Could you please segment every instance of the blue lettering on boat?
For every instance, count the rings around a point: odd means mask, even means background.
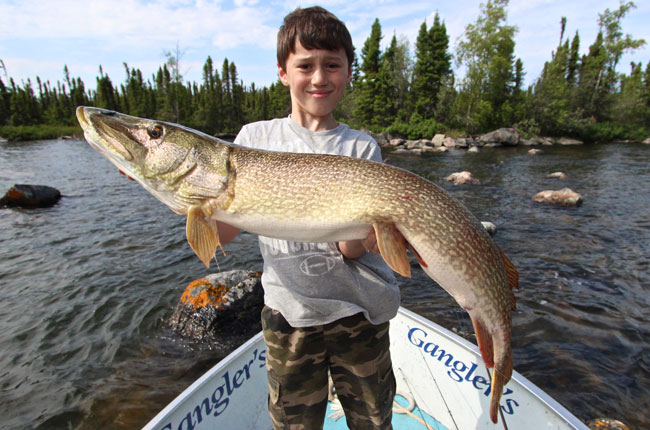
[[[486,377],[476,374],[478,364],[474,362],[468,363],[459,360],[455,360],[452,353],[445,351],[439,344],[424,341],[429,334],[423,329],[415,327],[409,330],[408,335],[409,342],[448,368],[447,374],[451,379],[457,383],[470,383],[477,390],[482,392],[484,396],[489,397],[491,389],[490,382]],[[505,398],[513,393],[511,389],[506,387],[503,392],[502,399],[506,404],[501,404],[501,408],[504,413],[511,415],[515,414],[515,409],[520,404],[513,398]]]
[[[215,381],[216,387],[210,396],[204,398],[197,404],[188,408],[188,411],[176,426],[172,421],[159,429],[162,430],[192,430],[205,419],[211,415],[216,417],[222,414],[227,408],[229,404],[230,398],[235,391],[246,383],[251,377],[251,371],[256,364],[260,368],[265,367],[265,360],[266,350],[261,350],[255,349],[251,360],[232,374],[228,370],[223,374],[221,378]]]

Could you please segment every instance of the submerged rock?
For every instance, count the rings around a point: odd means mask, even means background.
[[[444,178],[444,179],[457,185],[470,184],[479,184],[480,182],[479,180],[474,178],[470,172],[466,171],[461,171],[463,172],[458,172],[454,173]]]
[[[582,204],[583,199],[581,195],[568,188],[564,188],[560,190],[548,190],[542,191],[533,196],[533,200],[537,202],[547,203],[556,205],[567,206],[578,206]]]
[[[40,208],[49,207],[57,203],[61,196],[60,191],[52,187],[42,185],[14,184],[0,200],[0,207],[12,207],[35,208]]]
[[[213,337],[225,332],[254,333],[260,330],[260,315],[263,305],[263,293],[260,279],[262,273],[254,271],[234,270],[209,275],[191,282],[186,288],[169,322],[171,328],[184,335],[202,341],[210,341]]]
[[[528,152],[528,154],[533,155],[539,154],[543,152],[542,150],[538,149],[530,149]]]

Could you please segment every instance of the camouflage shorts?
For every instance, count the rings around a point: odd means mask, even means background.
[[[275,429],[294,430],[305,430],[322,429],[328,400],[328,369],[338,397],[344,409],[348,427],[352,430],[391,430],[392,403],[395,392],[395,380],[392,369],[389,348],[388,322],[375,326],[368,322],[361,313],[321,326],[298,328],[291,327],[280,313],[265,306],[262,312],[262,325],[267,348],[266,360],[269,388],[269,410]]]

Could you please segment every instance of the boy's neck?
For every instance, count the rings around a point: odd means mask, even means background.
[[[295,111],[290,114],[290,119],[294,122],[303,127],[313,132],[326,131],[334,129],[338,127],[338,123],[332,113],[325,117],[315,117],[310,115],[297,113]]]

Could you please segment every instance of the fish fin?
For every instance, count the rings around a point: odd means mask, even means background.
[[[218,246],[221,247],[216,222],[216,221],[208,221],[202,208],[198,206],[192,206],[188,211],[187,217],[186,233],[189,244],[199,259],[203,262],[206,267],[209,267],[210,262],[214,256]]]
[[[485,327],[480,320],[475,317],[470,313],[471,321],[472,321],[478,344],[481,355],[485,364],[488,368],[492,368],[494,365],[494,352],[492,336]]]
[[[502,395],[504,386],[506,385],[511,378],[513,371],[513,356],[511,347],[508,345],[504,359],[499,361],[492,372],[491,379],[490,408],[490,417],[493,423],[497,424],[500,406],[499,405],[500,399]]]
[[[514,265],[503,252],[497,245],[497,248],[503,261],[510,289],[512,307],[513,312],[516,308],[516,300],[513,289],[518,289],[519,279],[518,271]]]
[[[410,263],[406,252],[407,248],[407,243],[405,239],[393,223],[376,223],[373,224],[379,249],[382,256],[390,268],[399,274],[406,277],[411,277]]]

